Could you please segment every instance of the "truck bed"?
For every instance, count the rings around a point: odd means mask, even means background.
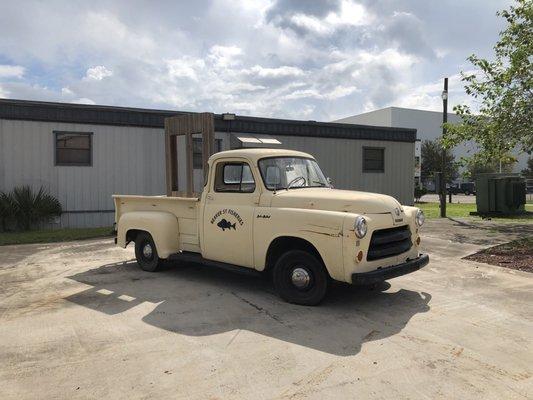
[[[118,223],[121,217],[127,213],[134,212],[150,212],[154,211],[161,212],[167,212],[175,216],[178,222],[178,237],[177,239],[179,250],[193,252],[200,252],[198,221],[198,212],[199,198],[155,196],[117,195],[113,195],[115,206],[115,221]]]

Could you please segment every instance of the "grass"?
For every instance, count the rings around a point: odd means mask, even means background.
[[[475,216],[471,216],[469,212],[475,212],[477,208],[476,204],[464,203],[447,203],[446,208],[446,213],[448,217],[455,218],[468,218],[476,220],[481,220],[481,217]],[[440,214],[440,210],[439,203],[435,202],[422,203],[414,204],[424,211],[426,218],[431,219],[439,218]],[[529,223],[533,222],[533,217],[530,215],[526,216],[520,215],[513,215],[515,216],[503,217],[491,217],[491,221],[502,222],[525,222]],[[526,204],[525,208],[526,211],[533,212],[533,204]]]
[[[62,229],[52,230],[38,230],[22,232],[0,232],[0,245],[26,244],[35,243],[43,243],[69,241],[73,241],[92,238],[110,236],[112,235],[112,227],[101,227],[99,228]]]

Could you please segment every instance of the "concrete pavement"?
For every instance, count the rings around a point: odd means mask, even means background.
[[[471,204],[476,204],[476,197],[475,195],[453,194],[452,197],[452,203]],[[421,197],[421,201],[424,202],[438,203],[440,200],[439,195],[435,194],[427,194]],[[446,201],[448,202],[449,198],[447,194]]]
[[[302,307],[281,302],[267,281],[193,265],[177,265],[155,274],[141,271],[134,262],[132,249],[116,249],[110,239],[55,244],[0,247],[0,399],[64,399],[105,398],[128,399],[161,398],[194,399],[334,399],[350,398],[431,399],[524,399],[532,397],[533,280],[531,274],[463,260],[463,256],[527,231],[530,225],[503,233],[494,228],[472,227],[459,221],[429,221],[422,238],[432,262],[425,269],[393,280],[374,291],[337,284],[320,307]]]

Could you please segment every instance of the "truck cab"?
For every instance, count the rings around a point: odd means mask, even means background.
[[[275,149],[240,149],[216,153],[209,158],[204,189],[199,197],[191,198],[160,196],[114,196],[116,208],[117,244],[123,247],[134,241],[138,264],[145,270],[155,271],[163,259],[178,258],[198,261],[213,266],[229,266],[257,271],[271,276],[280,296],[290,302],[306,305],[317,305],[326,294],[330,280],[335,280],[360,285],[372,284],[417,270],[428,263],[428,256],[420,254],[420,228],[425,220],[423,214],[418,208],[400,205],[393,197],[372,193],[333,189],[312,156],[303,152]]]

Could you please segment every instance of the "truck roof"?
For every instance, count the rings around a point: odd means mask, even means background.
[[[220,152],[213,154],[210,158],[210,162],[221,158],[234,157],[240,157],[247,158],[255,162],[262,158],[269,157],[283,156],[294,157],[301,157],[310,158],[314,159],[314,157],[307,153],[292,150],[273,148],[246,148],[242,149],[229,150]]]

